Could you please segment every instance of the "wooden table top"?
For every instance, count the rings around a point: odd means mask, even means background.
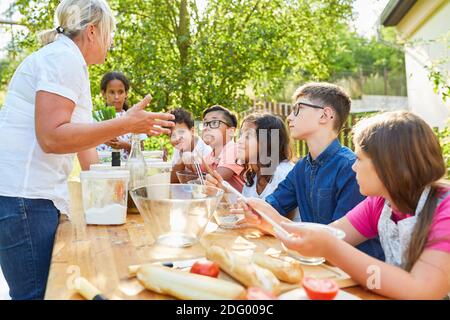
[[[173,299],[147,290],[136,279],[128,274],[128,266],[158,261],[173,261],[177,260],[199,258],[204,256],[204,248],[213,244],[221,245],[245,255],[251,255],[254,251],[261,252],[278,252],[282,250],[280,243],[276,238],[262,235],[255,229],[223,230],[211,223],[211,230],[204,235],[198,244],[188,248],[170,248],[157,245],[151,245],[152,241],[139,214],[128,214],[127,223],[121,226],[85,226],[81,197],[81,188],[79,182],[69,182],[69,188],[71,196],[71,216],[70,221],[65,215],[61,217],[54,245],[45,298],[51,300],[84,299],[73,289],[73,280],[78,276],[83,276],[98,288],[108,299]],[[304,274],[322,278],[334,278],[343,290],[361,299],[385,299],[380,296],[367,291],[357,284],[338,268],[323,264],[319,266],[304,266]]]

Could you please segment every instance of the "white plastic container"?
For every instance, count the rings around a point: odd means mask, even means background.
[[[121,163],[121,166],[112,166],[110,162],[109,163],[105,163],[91,164],[90,166],[90,170],[92,171],[119,170],[127,170],[127,168],[126,163]]]
[[[169,185],[170,183],[172,164],[169,162],[159,162],[147,161],[149,159],[146,159],[147,174],[146,182],[148,186],[149,185],[160,184]],[[165,198],[169,197],[170,189],[166,187],[161,186],[161,188],[157,190],[161,198]]]
[[[128,191],[128,185],[130,177],[128,170],[92,170],[90,171],[82,171],[80,175],[82,187],[83,206],[85,214],[85,218],[86,224],[103,225],[120,225],[126,222]]]
[[[157,162],[150,160],[146,159],[147,175],[147,183],[150,184],[170,184],[170,178],[172,166],[173,165],[169,162]]]
[[[146,183],[151,185],[154,184],[170,184],[170,179],[172,166],[171,162],[156,161],[158,159],[153,159],[145,159],[146,163],[147,172]],[[112,167],[111,164],[105,163],[99,164],[92,164],[89,170],[98,172],[113,171],[122,171],[129,172],[126,163],[122,163],[120,167]],[[136,207],[133,203],[132,198],[128,203],[128,213],[139,213]],[[163,194],[168,196],[169,189],[159,190],[163,196]]]
[[[145,159],[147,160],[150,159],[161,161],[163,161],[164,152],[161,150],[154,150],[148,151],[142,151],[143,154]]]
[[[169,162],[158,161],[157,159],[145,159],[146,163],[147,171],[147,183],[152,184],[159,184],[164,183],[170,184],[170,173],[173,165]],[[123,170],[128,170],[126,163],[122,163],[120,167],[114,167],[107,163],[101,163],[97,164],[90,164],[90,171],[100,171]]]

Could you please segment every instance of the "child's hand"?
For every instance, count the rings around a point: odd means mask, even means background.
[[[117,138],[113,138],[113,139],[106,141],[105,144],[110,147],[114,148],[115,144],[119,141],[118,140]]]
[[[211,173],[213,174],[207,174],[206,177],[206,182],[205,180],[206,185],[207,185],[223,189],[226,193],[227,192],[226,188],[222,185],[223,179],[217,171],[213,170]]]
[[[168,149],[165,147],[162,148],[163,153],[163,157],[162,157],[164,162],[166,162],[168,159]]]
[[[287,222],[282,222],[281,226],[292,235],[289,238],[280,233],[276,232],[277,237],[290,249],[294,250],[300,253],[301,255],[306,256],[315,257],[313,256],[327,257],[331,249],[332,251],[333,243],[338,240],[329,233],[323,230],[319,230],[302,226],[300,226]]]
[[[272,218],[273,221],[280,223],[283,221],[291,221],[281,216],[270,204],[259,198],[248,198],[245,202],[241,201],[240,204],[244,212],[246,217],[245,222],[250,226],[257,228],[266,233],[270,234],[275,235],[273,227],[265,220],[254,210],[252,208],[263,212],[267,215]]]
[[[128,143],[120,139],[116,138],[114,138],[104,143],[108,146],[114,149],[119,150],[125,149],[125,150],[129,151],[131,147],[132,146]]]

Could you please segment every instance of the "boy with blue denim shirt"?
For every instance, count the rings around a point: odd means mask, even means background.
[[[295,103],[288,118],[289,128],[293,139],[306,141],[309,151],[306,157],[298,161],[285,180],[280,183],[275,191],[265,200],[284,217],[298,207],[302,221],[329,224],[343,216],[352,209],[365,198],[360,194],[354,171],[351,168],[356,159],[355,155],[349,148],[341,146],[338,139],[338,135],[348,117],[350,110],[351,101],[347,94],[338,86],[326,83],[309,83],[297,89],[294,95]],[[359,249],[374,257],[384,260],[384,254],[378,239],[374,239],[365,242],[358,246]]]

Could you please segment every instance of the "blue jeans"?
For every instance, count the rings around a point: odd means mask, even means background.
[[[0,264],[4,275],[10,289],[11,299],[18,300],[42,299],[44,298],[55,236],[58,225],[60,213],[51,200],[42,199],[31,199],[0,196]]]

